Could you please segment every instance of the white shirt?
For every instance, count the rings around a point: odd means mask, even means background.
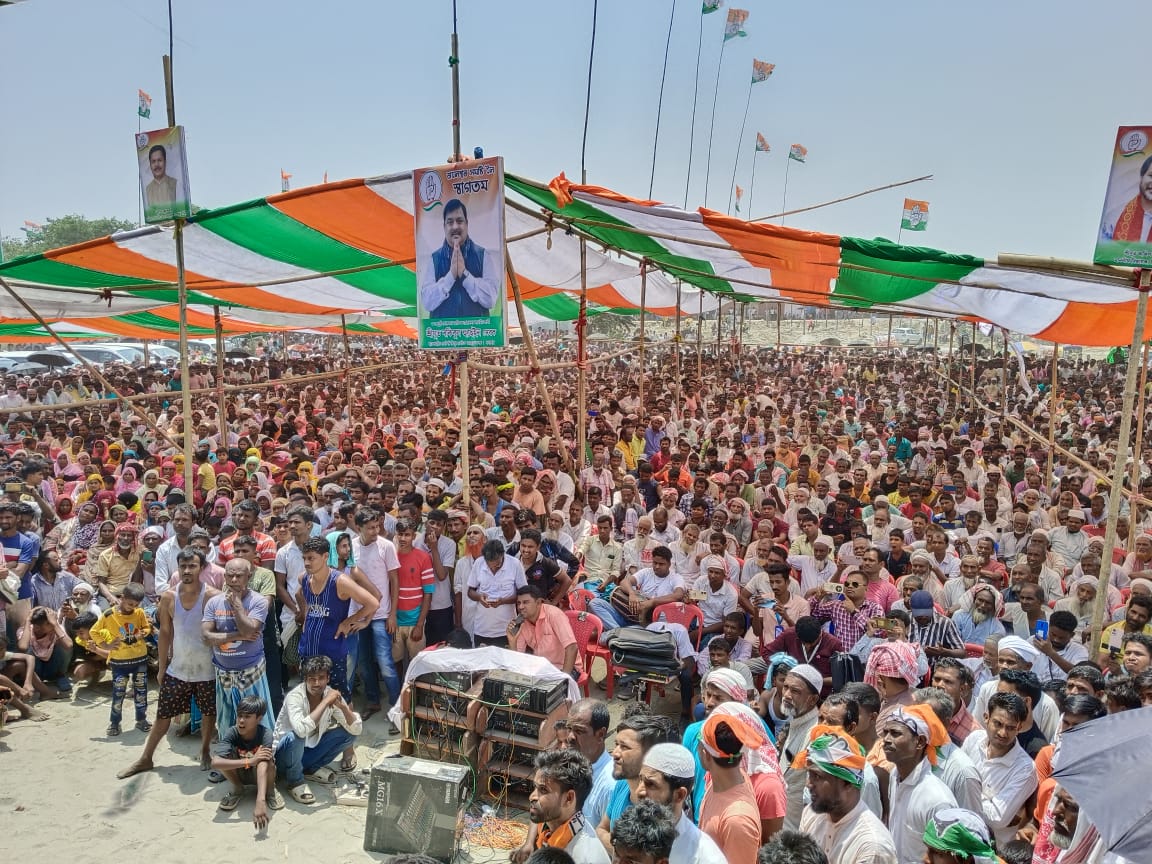
[[[664,577],[658,577],[650,567],[638,571],[632,576],[640,593],[649,599],[671,595],[678,589],[682,589],[686,587],[682,578],[673,572]]]
[[[736,611],[739,607],[737,590],[730,581],[725,580],[717,591],[713,592],[710,587],[707,576],[705,575],[698,578],[695,584],[696,590],[703,591],[706,595],[698,605],[703,614],[704,626],[709,627],[721,622],[725,615]]]
[[[274,568],[276,574],[285,573],[286,590],[290,596],[295,597],[300,588],[301,580],[305,570],[301,548],[293,541],[289,541],[286,545],[280,548],[277,552]],[[286,605],[281,614],[281,623],[283,627],[287,627],[293,622],[295,617],[292,611]]]
[[[859,864],[897,864],[895,845],[892,836],[880,820],[861,801],[838,822],[834,822],[827,814],[817,814],[809,807],[805,807],[799,826],[800,831],[811,836],[823,851],[829,862]]]
[[[898,864],[922,864],[926,848],[923,840],[924,826],[939,810],[958,806],[955,797],[942,780],[932,774],[929,760],[925,757],[905,779],[900,780],[895,769],[890,772],[889,789],[890,812],[888,823],[895,845]]]
[[[585,819],[581,830],[577,832],[572,840],[565,849],[575,862],[582,864],[611,864],[611,859],[589,820]]]
[[[814,556],[804,555],[789,555],[786,561],[789,565],[800,570],[801,575],[800,584],[802,593],[806,594],[817,589],[826,583],[835,581],[837,569],[835,562],[830,555],[822,564]]]
[[[946,784],[956,798],[958,806],[975,813],[981,812],[982,789],[981,777],[969,756],[951,742],[940,749],[939,762],[932,772]]]
[[[962,750],[972,761],[981,775],[982,783],[982,812],[986,821],[993,832],[998,846],[1011,842],[1017,830],[1009,825],[1014,819],[1022,806],[1038,785],[1033,761],[1017,742],[1006,756],[995,758],[989,757],[987,751],[987,733],[983,730],[974,730],[965,741]]]
[[[429,610],[439,610],[452,608],[453,579],[457,547],[455,542],[445,535],[441,535],[438,539],[438,545],[439,559],[448,575],[442,580],[435,580],[434,591]],[[422,532],[414,542],[414,546],[428,552],[425,536]]]
[[[1060,726],[1060,711],[1056,704],[1048,694],[1043,693],[1040,701],[1033,710],[1033,721],[1040,729],[1048,741],[1053,741]],[[992,678],[979,686],[974,706],[971,711],[977,722],[982,724],[989,700],[997,690],[998,678]]]
[[[669,858],[669,864],[729,864],[726,857],[712,838],[698,828],[685,814],[681,812],[676,827],[676,835]]]
[[[510,555],[505,555],[501,566],[494,574],[483,556],[474,560],[468,580],[468,588],[473,589],[481,596],[487,595],[491,599],[504,599],[514,597],[518,588],[526,586],[527,582],[521,562]],[[515,604],[506,604],[491,609],[479,603],[474,603],[474,635],[490,638],[505,636],[508,624],[516,615]]]
[[[358,534],[351,539],[353,558],[357,566],[381,594],[379,606],[372,620],[387,620],[391,610],[391,574],[399,571],[399,560],[393,543],[380,535],[374,543],[367,546],[363,545]]]
[[[311,713],[305,684],[299,684],[288,692],[276,720],[273,737],[273,751],[277,748],[281,740],[287,733],[292,732],[296,737],[304,739],[306,748],[315,748],[325,733],[335,726],[340,726],[354,736],[358,736],[362,730],[362,721],[358,714],[353,714],[354,720],[350,723],[346,720],[342,711],[332,705],[328,705],[321,713],[319,722],[314,722],[311,718]]]
[[[1033,664],[1032,671],[1036,674],[1041,683],[1053,680],[1066,680],[1068,673],[1047,656],[1042,654]],[[1090,660],[1086,647],[1080,642],[1074,638],[1061,650],[1056,653],[1063,659],[1073,665]]]
[[[177,556],[183,547],[179,545],[178,539],[174,536],[164,541],[157,549],[155,559],[155,583],[157,596],[163,593],[178,580],[178,569]]]

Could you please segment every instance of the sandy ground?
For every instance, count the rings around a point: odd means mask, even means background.
[[[388,856],[365,852],[362,847],[366,808],[337,805],[331,789],[310,783],[319,803],[307,808],[284,794],[285,808],[272,814],[268,828],[257,833],[252,823],[253,789],[233,813],[218,812],[217,804],[229,784],[211,785],[197,763],[199,737],[169,738],[157,748],[154,771],[126,780],[117,780],[116,773],[136,759],[147,736],[131,726],[131,696],[126,700],[124,731],[118,738],[106,738],[111,687],[109,679],[94,687],[82,687],[70,701],[43,702],[40,706],[50,717],[45,722],[10,722],[0,734],[0,849],[4,853],[32,853],[36,861],[51,862],[55,856],[83,850],[84,859],[130,862],[161,860],[177,864],[208,861],[280,862],[388,860]],[[383,713],[367,721],[356,750],[361,769],[398,750],[399,736],[389,736]],[[481,848],[471,850],[471,859],[479,864],[507,861],[507,853]],[[670,689],[665,700],[656,696],[654,707],[678,714],[678,694]],[[610,703],[613,720],[618,720],[625,703],[617,698]],[[150,719],[155,717],[155,682],[150,680]],[[593,686],[592,695],[604,699],[604,692]]]

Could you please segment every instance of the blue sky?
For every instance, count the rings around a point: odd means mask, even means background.
[[[939,248],[984,255],[1010,251],[1090,260],[1116,126],[1150,121],[1144,40],[1122,38],[1148,21],[1147,0],[1118,0],[1105,6],[1066,0],[968,3],[728,0],[750,11],[746,38],[727,43],[720,71],[708,204],[725,210],[753,56],[777,64],[774,78],[753,88],[738,183],[749,190],[753,133],[763,131],[774,151],[757,162],[752,216],[779,210],[788,143],[804,143],[810,159],[789,172],[790,209],[927,173],[935,180],[795,217],[788,224],[840,234],[895,237],[904,195],[931,201],[931,227],[914,239]],[[218,206],[278,192],[280,168],[294,174],[293,185],[386,173],[442,162],[450,153],[449,0],[304,2],[300,0],[175,0],[177,116],[187,130],[193,198],[201,206]],[[136,219],[138,194],[133,144],[137,87],[154,95],[152,129],[164,125],[161,56],[167,48],[165,0],[29,0],[0,11],[0,233],[15,235],[23,222],[71,213]],[[505,157],[507,171],[546,181],[562,170],[578,179],[592,0],[460,0],[462,144]],[[671,0],[601,0],[587,152],[588,181],[642,197],[647,195],[657,97]],[[695,67],[700,0],[677,0],[653,197],[682,204]],[[724,10],[705,18],[690,207],[702,204],[709,126]]]

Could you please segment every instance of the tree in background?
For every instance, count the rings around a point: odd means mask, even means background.
[[[43,225],[26,223],[24,240],[7,236],[2,239],[3,261],[9,261],[18,257],[40,253],[49,250],[79,243],[106,236],[119,231],[135,229],[137,224],[130,220],[112,218],[88,219],[78,214],[72,214],[57,218],[51,218]]]

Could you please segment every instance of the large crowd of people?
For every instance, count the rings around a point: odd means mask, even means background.
[[[140,752],[119,776],[151,771],[156,750],[172,729],[200,736],[200,766],[220,785],[219,810],[235,811],[255,787],[252,821],[262,829],[286,800],[315,804],[315,787],[357,767],[356,742],[366,720],[398,703],[407,666],[442,643],[529,652],[590,687],[535,765],[529,840],[511,855],[515,862],[982,864],[1122,864],[1052,772],[1059,737],[1075,726],[1152,703],[1152,446],[1145,446],[1122,495],[1112,562],[1102,561],[1109,502],[1105,477],[1131,451],[1118,440],[1125,369],[1104,360],[1064,361],[1053,394],[1047,358],[1006,379],[1000,359],[955,368],[976,392],[948,387],[940,355],[811,347],[676,357],[666,346],[603,359],[591,351],[586,418],[578,416],[576,368],[547,368],[527,375],[474,369],[467,418],[458,413],[457,377],[442,356],[394,345],[360,351],[350,373],[339,355],[287,360],[264,356],[228,364],[223,383],[213,363],[192,366],[193,415],[182,417],[179,370],[159,366],[7,378],[0,401],[1,538],[0,720],[53,722],[51,704],[81,689],[108,702],[107,737],[139,734]],[[664,685],[634,674],[603,681],[605,644],[639,630],[672,635],[678,667]],[[539,360],[570,360],[573,341],[543,338]],[[1107,611],[1099,642],[1090,640],[1099,593]],[[629,700],[622,721],[610,728],[610,699]],[[184,435],[193,438],[192,484],[185,481]],[[529,362],[513,351],[487,360],[494,366]],[[598,619],[599,640],[584,642],[586,616]]]

